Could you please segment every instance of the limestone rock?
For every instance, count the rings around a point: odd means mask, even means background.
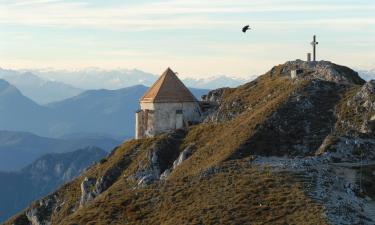
[[[158,153],[158,149],[157,145],[154,145],[148,153],[148,160],[146,164],[147,165],[141,165],[145,167],[140,169],[139,169],[134,176],[138,181],[138,186],[142,186],[151,184],[154,181],[159,179],[160,177],[160,170]]]
[[[346,105],[349,110],[354,117],[350,120],[341,121],[341,125],[345,130],[357,132],[364,134],[373,135],[375,134],[375,80],[371,80],[362,86],[358,92],[350,99],[348,101]]]
[[[174,161],[173,166],[173,170],[175,169],[184,161],[191,155],[192,151],[192,145],[190,145],[181,152],[178,158]]]
[[[34,207],[27,210],[25,214],[32,225],[51,225],[51,223],[50,218],[55,206],[56,206],[57,201],[56,196],[52,195],[53,196],[49,196],[44,199],[40,200],[38,203],[38,207]]]
[[[298,68],[304,70],[304,77],[321,79],[327,81],[333,82],[341,84],[364,84],[364,80],[359,77],[358,73],[354,71],[347,67],[337,65],[328,61],[309,62],[300,60],[294,61],[289,61],[284,64],[282,70],[282,74],[286,75],[290,75],[291,70]]]
[[[168,133],[165,138],[153,144],[147,151],[147,155],[145,160],[140,161],[137,171],[132,175],[128,178],[136,182],[138,186],[145,186],[159,180],[165,180],[173,170],[175,168],[179,165],[191,155],[191,151],[193,146],[191,145],[185,149],[179,155],[179,139],[183,137],[186,132],[182,130],[181,130]]]
[[[153,174],[148,174],[140,178],[140,180],[138,182],[138,186],[143,186],[151,184],[153,181],[157,180],[157,177]]]
[[[161,174],[160,179],[161,180],[166,180],[170,174],[171,172],[171,170],[169,169],[167,169]]]
[[[362,86],[362,87],[360,91],[356,94],[356,98],[359,99],[364,99],[368,98],[372,95],[375,94],[375,80],[371,80]]]
[[[84,206],[85,204],[95,198],[95,196],[93,192],[93,190],[95,186],[96,180],[95,178],[85,177],[85,178],[81,184],[81,194],[80,207]]]
[[[81,184],[81,196],[80,207],[84,206],[86,204],[105,191],[120,177],[122,172],[128,164],[129,153],[128,153],[124,155],[123,155],[121,159],[115,164],[111,167],[106,170],[98,179],[92,178],[87,178],[87,176]],[[135,146],[133,150],[129,151],[130,152],[131,152],[139,146]]]
[[[229,120],[235,117],[240,111],[231,110],[234,109],[243,108],[243,106],[241,102],[241,99],[237,99],[233,101],[229,102],[224,102],[223,100],[225,91],[229,89],[230,88],[222,88],[216,90],[210,91],[207,95],[203,96],[202,97],[202,101],[209,105],[209,107],[203,112],[202,119],[204,123],[215,122],[221,122]]]
[[[214,90],[210,91],[207,95],[203,95],[202,97],[202,101],[209,102],[213,103],[220,104],[224,93],[227,88],[221,88]]]

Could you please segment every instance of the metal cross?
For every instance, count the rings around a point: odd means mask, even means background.
[[[316,45],[320,44],[316,41],[316,35],[314,35],[313,38],[313,42],[311,42],[311,44],[313,47],[313,60],[315,63],[316,59]]]

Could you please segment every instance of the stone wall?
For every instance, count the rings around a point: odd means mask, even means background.
[[[196,123],[200,122],[201,118],[201,113],[200,108],[198,102],[185,102],[183,103],[141,103],[141,109],[136,115],[136,137],[137,139],[141,138],[145,136],[153,136],[162,133],[167,132],[185,127],[187,123]]]

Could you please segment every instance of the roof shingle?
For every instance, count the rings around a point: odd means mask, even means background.
[[[161,76],[146,92],[140,100],[140,102],[149,103],[153,103],[186,102],[196,102],[197,100],[189,90],[176,75],[169,67]]]

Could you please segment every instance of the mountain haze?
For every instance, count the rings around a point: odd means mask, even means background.
[[[25,207],[33,201],[49,193],[61,185],[69,181],[82,172],[90,165],[104,157],[107,153],[102,149],[91,147],[90,147],[66,153],[55,153],[42,156],[29,165],[18,172],[0,172],[0,178],[1,182],[0,189],[0,223],[13,214]]]
[[[110,150],[122,142],[120,141],[105,137],[95,136],[97,137],[80,137],[61,139],[41,137],[30,133],[24,132],[0,131],[0,171],[16,171],[24,167],[43,155],[50,153],[63,153],[72,151],[89,146],[96,146],[103,149]]]
[[[46,130],[43,127],[49,124],[52,120],[51,115],[48,110],[44,107],[39,105],[30,99],[25,96],[15,87],[4,80],[0,80],[0,130],[12,130],[29,131],[33,131],[36,133],[41,133]]]
[[[372,70],[360,70],[358,71],[361,76],[362,77],[366,80],[370,80],[375,79],[375,69],[370,69]]]
[[[0,79],[3,79],[15,86],[24,94],[39,104],[44,104],[65,99],[71,97],[76,96],[84,90],[56,81],[51,81],[47,79],[43,79],[30,72],[22,72],[11,70],[5,70],[0,68]]]
[[[62,82],[84,89],[107,89],[112,90],[138,85],[150,86],[158,79],[159,75],[149,73],[136,69],[129,70],[125,69],[120,69],[106,70],[98,68],[90,68],[76,71],[52,70],[31,70],[29,71],[45,79],[51,79]],[[204,89],[213,89],[223,87],[235,87],[246,82],[242,79],[232,78],[228,76],[223,75],[219,76],[215,76],[207,78],[180,78],[188,87]]]
[[[25,96],[16,88],[3,80],[0,80],[0,112],[2,116],[0,118],[0,130],[23,131],[34,133],[41,136],[52,137],[59,137],[74,134],[82,134],[93,135],[97,134],[123,140],[134,136],[134,113],[139,107],[139,99],[147,89],[147,86],[140,85],[114,90],[92,90],[86,91],[77,96],[58,102],[48,104],[44,106],[39,105]],[[200,89],[191,89],[197,98],[208,92],[208,90]]]
[[[190,87],[200,88],[207,89],[214,89],[224,87],[236,87],[245,83],[247,82],[243,79],[233,78],[227,76],[221,75],[222,76],[217,76],[204,79],[199,79],[187,78],[183,79],[184,84]]]

